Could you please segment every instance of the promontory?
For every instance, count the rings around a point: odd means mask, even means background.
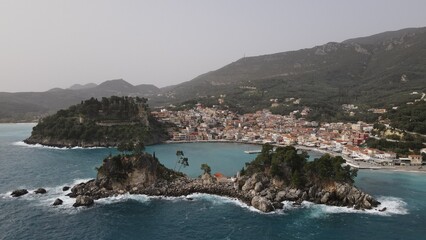
[[[34,127],[30,137],[23,141],[28,144],[40,144],[48,146],[61,147],[116,147],[122,143],[141,141],[146,145],[158,143],[167,139],[168,137],[165,124],[161,123],[154,117],[151,114],[145,98],[133,97],[119,97],[113,96],[109,98],[103,98],[100,100],[93,98],[81,102],[80,104],[74,105],[65,110],[60,110],[55,114],[46,117],[41,119],[38,124]]]

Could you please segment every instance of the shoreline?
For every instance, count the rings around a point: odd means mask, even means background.
[[[318,152],[322,154],[329,154],[333,156],[340,156],[347,161],[347,164],[351,166],[360,170],[376,170],[396,172],[415,173],[426,173],[426,168],[419,169],[418,166],[382,166],[378,165],[370,164],[366,162],[356,162],[352,159],[340,153],[333,152],[321,149],[314,147],[309,147],[301,145],[294,145],[295,148],[298,149]],[[202,143],[228,143],[254,145],[260,146],[266,143],[251,142],[230,140],[220,139],[222,140],[198,140],[188,141],[190,140],[178,141],[167,140],[151,145],[166,144],[179,144]],[[78,146],[70,147],[64,146],[62,147],[46,145],[38,143],[32,144],[26,143],[23,141],[25,144],[33,146],[38,144],[43,147],[48,147],[62,149],[86,149],[109,148],[114,148],[113,146],[103,147],[84,147]],[[272,146],[277,147],[284,147],[288,145],[275,144],[271,144]]]
[[[371,164],[365,162],[359,163],[361,162],[356,162],[351,158],[340,153],[333,152],[321,149],[314,147],[309,147],[301,145],[294,145],[295,148],[303,150],[314,151],[324,154],[329,154],[333,156],[340,156],[347,161],[347,164],[351,166],[360,170],[371,170],[396,172],[415,173],[426,173],[426,168],[418,169],[418,166],[383,166]],[[263,145],[264,143],[251,142],[247,142],[231,140],[202,140],[186,141],[188,140],[182,141],[174,141],[169,140],[162,143],[167,144],[190,143],[234,143],[238,144],[259,145]],[[277,147],[283,147],[287,145],[275,144],[271,144],[272,146]]]
[[[325,154],[329,154],[333,156],[340,156],[347,161],[347,164],[351,166],[360,170],[373,170],[390,171],[397,172],[418,173],[426,173],[426,168],[421,167],[419,170],[419,166],[384,166],[372,164],[370,164],[366,162],[356,162],[352,159],[349,157],[342,154],[316,148],[296,145],[295,148],[300,149],[315,151]]]
[[[3,125],[8,124],[38,124],[38,122],[0,122],[0,124],[5,124]]]
[[[348,207],[358,210],[366,210],[378,207],[380,203],[370,195],[357,188],[352,182],[330,180],[323,182],[319,182],[312,176],[306,178],[306,183],[300,186],[295,186],[291,184],[284,178],[277,182],[273,176],[261,169],[249,175],[238,176],[234,178],[218,178],[207,172],[196,178],[192,178],[182,173],[167,168],[160,163],[158,159],[148,153],[137,155],[131,155],[106,158],[98,169],[97,177],[85,183],[81,183],[72,187],[69,197],[76,198],[75,207],[92,205],[94,200],[127,193],[132,194],[144,194],[150,196],[164,196],[173,197],[186,196],[196,193],[212,194],[236,199],[263,212],[271,212],[283,208],[282,201],[295,201],[298,206],[304,201],[333,206]],[[118,161],[120,165],[112,165]]]

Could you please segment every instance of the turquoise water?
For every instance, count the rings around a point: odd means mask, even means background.
[[[235,200],[207,195],[194,194],[194,201],[188,201],[183,198],[172,198],[162,199],[128,195],[97,201],[94,207],[86,209],[75,209],[71,206],[73,201],[63,196],[62,186],[75,184],[85,179],[95,178],[96,173],[95,168],[101,164],[102,159],[110,153],[115,154],[114,149],[76,149],[66,150],[41,147],[29,147],[19,142],[29,135],[33,124],[0,124],[0,239],[424,239],[426,232],[426,174],[388,172],[380,171],[360,171],[355,184],[379,199],[389,210],[383,213],[375,211],[356,211],[345,208],[331,207],[306,203],[300,208],[293,208],[288,202],[284,210],[270,214],[261,214]],[[256,150],[259,146],[235,144],[201,143],[199,144],[167,144],[148,147],[147,152],[155,152],[160,161],[167,166],[173,168],[176,161],[175,150],[182,150],[189,159],[189,167],[181,170],[187,174],[194,177],[201,173],[200,167],[201,163],[208,163],[214,172],[219,172],[231,176],[255,156],[242,153],[246,150]],[[11,191],[21,187],[32,190],[41,186],[48,190],[48,194],[39,196],[30,193],[17,199],[9,197]],[[50,206],[58,196],[64,200],[64,205],[59,207]]]

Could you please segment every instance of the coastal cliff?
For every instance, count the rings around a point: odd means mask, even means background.
[[[30,137],[23,141],[28,144],[40,144],[48,146],[61,147],[115,147],[122,143],[129,142],[142,142],[146,145],[150,145],[162,142],[168,139],[167,126],[152,116],[144,98],[120,97],[103,98],[100,101],[94,98],[84,101],[77,105],[72,106],[65,110],[60,110],[55,114],[41,119],[38,124],[34,127]]]
[[[198,178],[191,178],[181,173],[166,168],[154,157],[146,153],[128,155],[122,155],[106,158],[98,171],[97,178],[74,186],[69,196],[77,199],[75,206],[90,205],[94,202],[87,201],[87,197],[93,200],[127,193],[134,194],[145,194],[151,196],[183,196],[195,193],[206,193],[235,198],[263,212],[268,212],[283,208],[282,201],[294,201],[295,206],[304,201],[309,201],[320,204],[352,207],[356,209],[371,209],[381,204],[371,196],[363,192],[348,182],[330,181],[318,181],[314,178],[310,179],[299,186],[287,183],[285,179],[270,175],[263,171],[249,173],[251,167],[248,167],[245,174],[234,179],[224,179],[218,180],[207,172]],[[82,203],[80,199],[85,199],[89,204]]]

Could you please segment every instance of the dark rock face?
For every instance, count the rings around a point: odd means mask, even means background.
[[[38,189],[34,191],[34,193],[39,194],[44,194],[48,192],[43,188],[38,188]]]
[[[12,197],[18,197],[26,194],[29,192],[25,189],[20,189],[13,191],[11,194]]]
[[[64,186],[62,189],[62,191],[67,191],[71,188],[68,186]]]
[[[320,204],[354,207],[356,209],[370,209],[381,204],[372,197],[349,184],[333,182],[326,185],[313,184],[307,185],[303,188],[292,188],[275,179],[271,179],[261,173],[257,173],[251,176],[244,176],[232,181],[218,181],[207,173],[200,178],[192,179],[165,168],[152,156],[146,154],[138,158],[133,157],[117,159],[107,158],[98,172],[97,178],[87,182],[76,185],[71,190],[70,197],[77,197],[75,205],[79,206],[83,203],[93,204],[93,200],[126,193],[135,194],[144,194],[152,196],[183,196],[195,193],[205,193],[236,198],[250,206],[250,205],[263,212],[269,212],[282,208],[282,201],[292,201],[299,205],[304,201],[309,201]],[[91,198],[92,202],[85,198],[83,202],[83,197]]]
[[[52,205],[55,206],[62,205],[63,203],[63,201],[61,199],[57,198]]]
[[[94,204],[94,202],[93,198],[89,197],[90,196],[79,195],[78,197],[77,195],[76,201],[73,205],[73,207],[87,206],[88,207]]]

